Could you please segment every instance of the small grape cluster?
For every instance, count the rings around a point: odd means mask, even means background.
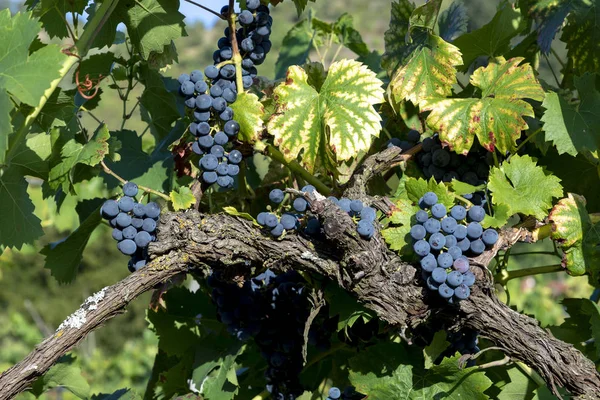
[[[477,255],[483,254],[486,248],[494,245],[498,239],[498,232],[490,228],[484,231],[480,223],[485,218],[485,210],[480,206],[473,206],[468,209],[458,204],[452,207],[448,217],[446,208],[443,204],[439,203],[437,195],[432,192],[426,192],[419,202],[421,210],[417,211],[415,218],[416,223],[411,227],[410,234],[415,241],[413,248],[415,252],[421,259],[420,264],[428,287],[450,302],[464,300],[470,296],[470,287],[475,283],[475,277],[469,269],[469,261],[464,254]]]
[[[285,212],[280,218],[275,214],[271,212],[262,212],[258,214],[257,221],[261,226],[270,229],[270,233],[275,237],[279,237],[285,232],[304,227],[304,232],[309,235],[316,235],[320,233],[321,229],[321,225],[318,219],[313,216],[305,216],[309,205],[307,200],[302,197],[296,197],[291,204],[294,211]],[[359,200],[353,200],[346,198],[339,199],[331,195],[328,199],[352,217],[358,219],[357,227],[357,231],[362,238],[369,239],[374,235],[374,223],[376,219],[376,210],[369,206],[365,206],[363,202]],[[269,195],[270,201],[276,204],[281,204],[285,198],[285,193],[280,189],[273,189]],[[310,185],[306,185],[300,190],[304,193],[310,193],[316,190],[314,186]]]
[[[228,144],[235,141],[240,130],[240,125],[234,118],[234,112],[230,105],[236,101],[238,93],[236,82],[236,66],[232,63],[233,53],[229,26],[218,43],[219,49],[214,52],[213,57],[215,65],[208,66],[204,71],[196,70],[189,74],[179,75],[180,93],[186,98],[185,105],[193,114],[193,121],[189,127],[190,133],[197,138],[192,144],[192,152],[202,156],[199,165],[202,170],[201,180],[208,185],[216,184],[222,188],[231,188],[234,184],[234,179],[240,172],[239,164],[242,160],[242,153],[235,149],[227,151]],[[249,88],[257,74],[256,65],[262,64],[271,47],[270,37],[272,21],[268,7],[260,4],[260,0],[248,0],[245,9],[237,17],[237,22],[242,26],[235,33],[242,52],[242,79],[244,88]],[[229,15],[229,7],[225,6],[220,12],[224,15]]]
[[[260,349],[262,356],[268,361],[268,367],[265,373],[267,383],[266,387],[275,399],[295,399],[303,390],[298,378],[303,366],[302,351],[305,324],[310,312],[310,303],[303,279],[298,273],[292,271],[277,275],[270,270],[266,271],[244,282],[243,286],[224,282],[218,273],[212,273],[207,282],[212,288],[212,299],[216,303],[219,319],[227,326],[227,330],[241,340],[245,341],[253,338]],[[309,337],[314,330],[320,330],[321,326],[312,324]],[[324,336],[317,333],[315,337]]]
[[[415,130],[410,130],[407,135],[406,140],[402,140],[398,138],[391,138],[387,143],[387,148],[394,147],[392,146],[399,147],[404,151],[408,150],[412,148],[417,145],[420,141],[420,133]]]
[[[447,339],[450,343],[450,345],[444,354],[450,357],[454,355],[458,351],[461,355],[474,354],[478,353],[481,350],[478,346],[478,331],[466,329],[453,333],[448,333]],[[466,365],[469,367],[475,366],[475,360],[469,360]]]
[[[102,217],[109,221],[110,226],[113,227],[112,236],[118,243],[117,247],[123,254],[131,256],[128,267],[131,272],[136,271],[146,265],[147,259],[147,250],[149,243],[156,240],[155,233],[158,221],[161,211],[159,205],[154,202],[150,202],[145,205],[137,202],[135,197],[138,193],[138,186],[132,182],[126,182],[123,187],[123,195],[118,201],[114,200],[108,200],[101,206],[101,213]]]

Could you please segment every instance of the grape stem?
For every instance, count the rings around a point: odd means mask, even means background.
[[[138,188],[144,192],[153,194],[160,197],[169,202],[171,202],[170,197],[165,194],[144,186],[138,185]],[[100,163],[105,173],[109,174],[118,180],[122,184],[129,182],[121,177],[109,168],[103,160]]]
[[[322,182],[307,171],[296,161],[292,161],[288,162],[280,151],[272,145],[268,144],[265,149],[265,154],[274,160],[284,165],[294,172],[301,176],[305,180],[316,188],[318,192],[326,196],[328,196],[332,191]]]
[[[467,199],[460,195],[453,193],[451,194],[453,194],[455,198],[472,207],[473,205],[473,203]]]
[[[209,8],[194,1],[190,0],[184,0],[184,1],[194,5],[216,16],[221,19],[226,19],[224,16],[217,12]]]
[[[244,92],[244,88],[242,74],[242,57],[240,53],[237,39],[236,30],[236,19],[237,15],[233,12],[234,8],[235,0],[229,0],[229,11],[228,20],[230,31],[230,39],[232,46],[232,60],[236,68],[236,82],[237,92],[240,94]]]
[[[555,264],[541,267],[534,267],[517,270],[509,271],[503,271],[498,274],[494,277],[495,282],[503,286],[510,280],[517,278],[525,277],[540,274],[552,273],[564,271],[564,267],[560,264]]]

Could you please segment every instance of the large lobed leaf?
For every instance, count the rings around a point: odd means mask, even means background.
[[[540,220],[545,219],[548,209],[552,208],[552,199],[561,197],[563,192],[560,183],[560,179],[552,175],[547,175],[542,167],[537,166],[536,161],[527,155],[522,156],[514,155],[509,160],[502,163],[499,168],[492,168],[490,172],[488,188],[492,193],[494,206],[505,205],[510,210],[509,215],[520,213],[533,216]]]
[[[524,58],[505,59],[500,57],[492,63],[475,71],[471,77],[471,84],[481,90],[481,98],[459,98],[451,99],[429,98],[422,101],[422,111],[431,111],[426,123],[439,133],[441,140],[449,145],[456,153],[468,154],[476,135],[483,147],[493,152],[496,148],[502,153],[515,149],[516,140],[521,136],[521,131],[529,128],[523,116],[534,116],[533,107],[522,99],[527,98],[539,101],[544,100],[544,92],[534,75],[533,70],[529,64],[519,65]]]
[[[34,16],[38,17],[43,24],[45,30],[50,37],[57,37],[64,38],[68,36],[69,32],[66,17],[66,15],[72,13],[83,14],[84,9],[89,0],[28,0],[24,3],[33,13]]]
[[[319,163],[323,164],[331,157],[330,152],[334,153],[337,160],[342,161],[347,160],[370,148],[372,137],[379,135],[381,118],[372,105],[384,102],[382,84],[373,72],[360,63],[352,60],[342,60],[331,65],[326,78],[320,88],[312,86],[306,71],[299,66],[292,66],[288,71],[286,81],[275,89],[276,109],[268,124],[268,130],[275,138],[275,142],[288,161],[294,160],[302,151],[302,164],[312,173]]]

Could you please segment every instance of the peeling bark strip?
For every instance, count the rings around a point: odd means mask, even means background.
[[[349,217],[328,201],[314,203],[312,209],[324,217],[327,243],[314,242],[292,234],[278,242],[263,234],[248,221],[224,214],[205,216],[194,211],[166,214],[161,218],[159,241],[151,244],[150,251],[155,259],[146,267],[89,298],[74,315],[84,315],[84,318],[69,318],[55,334],[44,341],[23,360],[0,376],[0,399],[9,399],[26,389],[64,354],[75,346],[90,332],[125,309],[129,302],[144,292],[188,269],[191,264],[201,272],[207,273],[209,268],[228,270],[232,275],[250,273],[249,264],[255,266],[268,266],[279,270],[291,268],[321,274],[335,281],[375,312],[384,320],[399,327],[415,328],[427,321],[429,315],[444,315],[444,303],[438,301],[419,285],[416,269],[389,251],[377,235],[369,242],[361,240],[354,233],[354,228]],[[593,363],[571,345],[558,340],[539,326],[536,320],[515,312],[498,300],[491,289],[492,283],[480,267],[472,267],[478,276],[477,286],[468,300],[461,303],[457,325],[476,329],[504,350],[507,355],[532,367],[543,377],[554,392],[559,385],[581,399],[600,399],[600,378]],[[475,261],[485,266],[501,246],[508,247],[525,236],[526,231],[503,231],[499,244]]]

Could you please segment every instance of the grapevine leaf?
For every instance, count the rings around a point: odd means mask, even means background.
[[[12,165],[6,169],[0,178],[0,209],[0,245],[7,247],[14,247],[20,249],[24,243],[31,243],[43,235],[40,219],[34,213],[34,206],[27,193],[28,184],[19,167]]]
[[[424,347],[423,351],[425,362],[425,368],[429,369],[434,366],[436,360],[446,349],[450,344],[446,338],[446,332],[442,330],[435,333],[433,338],[430,344]]]
[[[171,130],[173,123],[181,117],[177,108],[177,101],[173,93],[170,93],[165,86],[162,76],[156,71],[148,67],[147,63],[142,63],[140,69],[140,78],[144,84],[145,88],[140,99],[140,105],[143,111],[147,111],[147,113],[142,113],[143,119],[150,125],[150,129],[157,141],[163,140]]]
[[[458,48],[435,35],[430,33],[424,33],[415,40],[415,47],[408,59],[395,73],[390,84],[392,93],[396,101],[409,100],[416,105],[421,103],[425,98],[434,97],[445,97],[451,94],[452,85],[456,83],[456,71],[455,66],[463,64]]]
[[[441,13],[438,24],[440,35],[442,39],[448,42],[451,42],[461,35],[467,32],[469,18],[468,17],[466,6],[464,4],[463,0],[455,0],[445,11]]]
[[[49,131],[51,128],[59,126],[67,126],[70,121],[77,117],[76,114],[77,108],[74,102],[74,91],[66,92],[58,88],[57,88],[48,99],[45,106],[42,109],[36,121],[44,131]]]
[[[49,168],[47,160],[51,153],[51,136],[44,133],[31,135],[25,140],[20,142],[14,153],[10,161],[11,165],[20,168],[23,175],[28,175],[43,179],[47,179]]]
[[[560,200],[553,208],[549,216],[552,226],[552,239],[558,242],[564,249],[581,243],[583,239],[583,232],[591,226],[591,221],[585,207],[586,201],[584,197],[576,194],[568,193],[567,197]]]
[[[600,93],[595,87],[595,75],[585,73],[584,77],[575,77],[575,86],[578,90],[580,98],[579,105],[570,105],[564,98],[553,92],[548,93],[542,105],[546,108],[543,116],[545,139],[553,141],[559,154],[567,153],[574,156],[587,149],[592,152],[598,151],[600,140],[600,116],[597,112],[600,107]]]
[[[151,53],[162,53],[166,45],[170,45],[172,41],[186,35],[183,20],[185,16],[178,11],[179,5],[179,1],[163,0],[137,0],[134,2],[128,2],[120,1],[113,13],[113,15],[126,25],[128,34],[133,44],[144,59],[148,59]]]
[[[92,396],[90,400],[139,400],[140,396],[133,392],[129,389],[124,388],[116,391],[111,394],[106,394],[100,393]]]
[[[69,13],[83,14],[84,9],[88,2],[87,0],[28,0],[24,3],[33,13],[34,16],[39,18],[43,25],[44,29],[50,37],[56,37],[63,38],[67,37],[69,33],[65,16]]]
[[[80,226],[67,237],[57,242],[50,243],[43,248],[40,253],[46,256],[45,263],[45,268],[49,269],[51,273],[59,283],[68,283],[74,280],[83,257],[83,252],[89,240],[92,233],[100,223],[102,219],[100,213],[100,204],[86,219],[81,222]]]
[[[552,198],[562,196],[562,187],[559,183],[560,179],[552,175],[547,175],[542,167],[537,166],[536,161],[529,156],[513,155],[511,159],[502,163],[499,168],[491,168],[488,189],[492,192],[494,205],[505,204],[510,210],[510,214],[522,213],[526,215],[531,215],[541,220],[547,215],[547,211],[552,205]]]
[[[97,81],[103,77],[109,76],[116,56],[111,52],[94,54],[84,59],[79,65],[79,76],[80,82],[89,79],[93,81]],[[75,82],[75,74],[73,77],[73,82]]]
[[[247,213],[238,211],[234,208],[236,207],[227,206],[223,207],[223,211],[230,215],[235,216],[251,221],[256,225],[254,226],[260,226],[253,216]]]
[[[382,67],[387,71],[390,76],[403,59],[405,54],[408,31],[409,19],[414,9],[414,5],[408,0],[399,0],[392,3],[391,18],[389,28],[384,34],[385,48],[385,52],[382,58]]]
[[[408,197],[415,205],[418,205],[419,201],[425,193],[430,191],[435,193],[438,198],[438,202],[443,204],[447,207],[454,205],[454,196],[449,192],[447,187],[441,182],[437,183],[434,178],[427,180],[420,178],[418,179],[410,178],[406,181],[405,185]]]
[[[108,141],[110,134],[106,125],[102,124],[96,131],[92,140],[85,144],[78,143],[75,139],[71,139],[62,147],[61,154],[61,161],[50,170],[49,175],[49,184],[54,189],[62,187],[63,191],[68,192],[73,178],[74,167],[78,164],[82,164],[94,166],[100,163],[109,150]]]
[[[587,262],[586,257],[582,248],[580,247],[573,247],[564,251],[562,259],[562,265],[566,268],[570,275],[578,276],[582,275],[586,273],[586,266]],[[597,274],[591,274],[589,279],[594,279],[594,275],[597,280]],[[598,286],[600,282],[596,281],[595,286]]]
[[[368,393],[370,397],[381,399],[397,399],[399,393],[405,394],[404,399],[433,399],[447,397],[450,392],[453,399],[485,399],[489,397],[483,393],[492,383],[483,372],[470,368],[460,369],[458,365],[458,357],[444,359],[441,364],[433,366],[429,369],[424,369],[421,363],[406,364],[407,360],[418,360],[419,356],[415,354],[408,354],[409,349],[405,349],[403,345],[396,343],[382,343],[370,347],[348,361],[351,369],[349,376],[351,382],[359,393]]]
[[[567,19],[568,22],[563,31],[561,40],[567,43],[568,57],[572,70],[578,75],[582,75],[587,72],[594,73],[600,71],[600,23],[600,6],[597,1],[582,2],[582,0],[574,9]]]
[[[301,14],[305,9],[307,7],[308,1],[310,1],[314,3],[316,0],[293,0],[294,4],[295,4],[298,16],[302,15]],[[276,5],[282,1],[284,0],[270,0],[270,4]]]
[[[508,221],[511,216],[510,209],[508,205],[504,204],[498,204],[493,207],[494,212],[493,216],[486,214],[483,222],[481,223],[483,227],[488,228],[492,227],[495,228],[499,228],[505,225]]]
[[[419,208],[413,204],[410,200],[403,198],[399,198],[395,203],[395,207],[390,218],[390,222],[394,225],[401,225],[389,227],[381,231],[383,237],[391,250],[398,251],[401,255],[406,255],[412,252],[412,240],[409,235],[411,226],[411,219]]]
[[[284,77],[288,68],[293,65],[301,65],[305,63],[308,58],[312,45],[313,32],[310,23],[308,19],[303,19],[295,24],[287,33],[283,39],[281,50],[279,53],[277,61],[275,65],[275,73],[276,79],[280,79]]]
[[[82,376],[80,368],[73,364],[73,358],[65,357],[52,367],[41,377],[34,383],[31,391],[37,397],[50,389],[57,387],[61,387],[66,389],[81,399],[88,399],[90,395],[90,387],[86,379]]]
[[[572,1],[562,1],[558,4],[554,4],[548,8],[541,8],[539,2],[534,9],[537,19],[539,22],[537,29],[538,34],[537,38],[537,42],[540,49],[544,54],[548,54],[551,49],[551,45],[558,30],[562,27],[567,16],[572,9],[574,5]]]
[[[450,99],[429,98],[422,102],[422,111],[431,111],[426,123],[439,133],[441,140],[449,144],[453,151],[467,155],[476,135],[483,147],[491,151],[497,149],[504,153],[514,149],[516,141],[521,135],[521,131],[529,128],[523,116],[534,116],[533,107],[522,98],[529,98],[539,101],[544,100],[544,92],[537,81],[529,64],[519,65],[523,58],[514,58],[507,61],[500,57],[486,67],[477,69],[471,77],[471,84],[481,90],[482,98]]]
[[[13,104],[8,94],[4,88],[0,88],[0,163],[4,162],[6,152],[8,148],[8,138],[12,132],[12,127],[10,114],[13,108]]]
[[[365,57],[370,54],[369,50],[358,31],[354,27],[354,20],[352,14],[344,13],[332,24],[333,32],[338,35],[340,42],[346,47],[358,55],[358,56]]]
[[[265,112],[264,107],[255,94],[245,92],[238,95],[236,101],[230,105],[230,106],[234,112],[234,118],[240,125],[240,131],[237,138],[246,143],[254,143],[259,139],[260,135],[264,129],[263,119]]]
[[[187,187],[181,187],[177,190],[172,190],[169,196],[171,200],[174,210],[177,211],[184,210],[189,208],[196,203],[196,199],[191,190]]]
[[[415,28],[422,28],[431,31],[434,29],[437,19],[442,1],[443,0],[431,0],[419,7],[415,8],[411,15],[409,19],[409,33]]]
[[[31,13],[17,13],[12,19],[9,9],[0,10],[0,61],[0,86],[23,102],[33,106],[37,105],[40,99],[52,81],[60,77],[59,70],[67,56],[61,52],[60,47],[56,45],[47,45],[29,55],[28,50],[30,44],[37,36],[41,28],[39,22],[31,18]]]
[[[372,137],[379,135],[381,118],[372,105],[384,102],[382,83],[374,74],[363,65],[353,60],[342,60],[331,65],[327,77],[319,91],[309,85],[306,70],[293,65],[288,71],[286,82],[278,86],[274,92],[277,107],[268,124],[268,130],[275,138],[276,145],[280,147],[287,161],[293,160],[303,151],[301,163],[312,173],[315,169],[317,162],[324,164],[331,158],[329,151],[333,151],[338,160],[345,161],[370,148]]]
[[[454,44],[459,48],[463,58],[464,68],[468,68],[478,56],[496,57],[505,54],[510,48],[510,41],[519,34],[527,27],[519,9],[514,9],[511,3],[507,1],[504,1],[500,4],[499,9],[491,21],[479,29],[462,35],[455,40]]]
[[[485,190],[485,185],[474,186],[458,180],[454,178],[451,182],[452,191],[456,194],[461,196],[467,194],[472,194],[476,192]]]
[[[590,358],[595,358],[600,357],[600,346],[598,346],[598,340],[600,340],[600,307],[594,302],[588,299],[576,298],[567,298],[561,301],[568,315],[560,326],[553,326],[549,327],[552,333],[559,339],[571,343]],[[596,341],[589,341],[592,337]]]
[[[499,400],[512,400],[521,399],[523,400],[530,399],[533,391],[536,387],[532,384],[531,379],[516,367],[512,368],[509,368],[506,372],[510,381],[506,383],[501,387],[501,391],[496,398]]]
[[[93,47],[101,48],[105,46],[109,47],[117,42],[117,34],[122,32],[117,31],[118,25],[122,22],[119,17],[113,12],[107,20],[106,20],[97,33],[93,42]],[[102,4],[98,2],[91,2],[88,8],[84,11],[89,15],[88,22],[92,20],[98,7]],[[90,29],[86,23],[83,30]]]

